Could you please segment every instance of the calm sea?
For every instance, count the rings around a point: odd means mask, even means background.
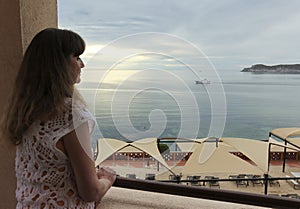
[[[89,104],[97,119],[98,126],[93,138],[103,137],[130,140],[149,137],[173,137],[202,138],[216,134],[220,137],[227,137],[248,138],[260,140],[268,139],[268,133],[273,129],[283,127],[300,127],[300,113],[299,109],[300,99],[300,75],[292,74],[253,74],[230,70],[219,71],[220,81],[211,80],[211,84],[195,84],[195,80],[191,77],[176,81],[160,75],[156,77],[152,74],[135,77],[118,82],[102,83],[96,88],[84,82],[79,88]]]

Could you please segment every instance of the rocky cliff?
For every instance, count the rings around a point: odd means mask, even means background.
[[[277,65],[269,66],[261,64],[255,64],[257,65],[252,65],[252,66],[248,68],[244,68],[241,72],[245,72],[260,73],[270,73],[287,74],[300,74],[300,64],[295,64],[287,65],[289,64],[283,65]]]

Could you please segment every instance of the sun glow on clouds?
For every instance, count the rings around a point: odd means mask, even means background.
[[[133,75],[138,71],[146,69],[152,68],[154,63],[157,65],[157,59],[153,59],[153,55],[142,54],[136,53],[128,56],[128,49],[124,48],[117,48],[111,47],[103,54],[101,50],[104,46],[102,45],[95,45],[93,46],[89,46],[84,54],[83,59],[87,59],[85,67],[82,74],[83,74],[85,80],[89,82],[96,82],[115,83],[128,78]],[[122,60],[117,58],[122,57]]]
[[[108,47],[101,45],[96,45],[89,47],[84,56],[90,60],[86,63],[86,67],[95,69],[98,68],[103,68],[104,65],[107,70],[112,69],[119,69],[130,70],[139,69],[152,68],[156,66],[164,67],[165,66],[169,66],[169,64],[174,62],[175,59],[164,54],[160,54],[159,52],[154,52],[145,50],[141,48],[134,48],[120,47],[108,46]]]
[[[90,82],[118,83],[124,80],[129,79],[137,73],[145,70],[150,71],[155,75],[157,71],[167,71],[180,70],[187,69],[185,65],[174,58],[163,54],[148,52],[144,52],[138,49],[132,53],[132,49],[130,50],[131,54],[128,52],[128,48],[123,48],[111,47],[107,50],[105,50],[105,53],[101,50],[99,46],[95,46],[90,48],[88,52],[89,61],[86,63],[86,67],[83,71],[84,80]]]
[[[104,47],[104,45],[98,44],[96,44],[90,45],[87,43],[85,51],[82,55],[81,57],[86,60],[88,61],[91,58],[100,50]]]

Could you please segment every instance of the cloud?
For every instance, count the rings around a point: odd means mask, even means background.
[[[287,2],[279,0],[262,1],[258,0],[247,1],[235,0],[221,0],[217,2],[207,0],[167,1],[159,0],[153,1],[141,0],[124,2],[120,0],[110,1],[102,1],[92,0],[86,1],[72,0],[59,0],[58,4],[59,10],[59,26],[73,29],[82,35],[87,41],[88,45],[105,45],[118,38],[135,33],[152,32],[170,33],[194,44],[216,63],[226,68],[238,68],[242,65],[256,64],[256,62],[285,63],[299,60],[298,54],[299,44],[298,38],[300,34],[300,18],[298,10],[300,6],[300,1],[292,0]],[[174,49],[168,42],[160,42],[160,47]],[[156,40],[150,40],[145,43],[139,43],[139,46],[153,44]],[[184,47],[179,53],[189,54]],[[124,43],[124,47],[133,47],[130,43]],[[134,46],[138,44],[138,39]]]

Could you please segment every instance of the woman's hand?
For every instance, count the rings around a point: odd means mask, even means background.
[[[116,179],[116,172],[110,168],[108,167],[102,167],[96,171],[97,176],[99,181],[100,181],[107,187],[107,191],[109,187],[110,188],[115,181]],[[96,201],[95,206],[96,209],[99,204],[100,204],[101,200],[101,199],[98,201]]]
[[[111,186],[113,184],[116,179],[116,172],[110,168],[108,167],[102,167],[98,170],[97,170],[96,174],[97,174],[98,179],[103,179],[103,178],[107,179],[111,182]]]

